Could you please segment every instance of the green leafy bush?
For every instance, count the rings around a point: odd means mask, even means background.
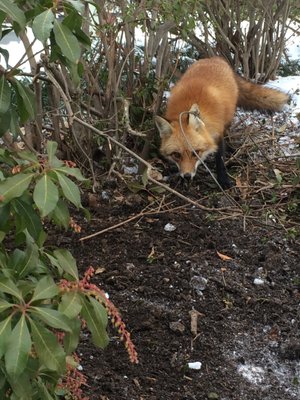
[[[80,281],[75,259],[68,250],[55,248],[50,250],[46,247],[46,233],[43,227],[44,220],[50,220],[67,228],[70,220],[68,202],[81,209],[80,191],[71,178],[81,182],[85,179],[72,162],[64,162],[55,157],[56,143],[48,142],[46,156],[38,157],[31,153],[21,152],[15,155],[0,148],[1,173],[0,178],[0,363],[1,376],[0,381],[0,398],[6,398],[8,392],[11,400],[55,399],[66,394],[68,388],[61,385],[70,365],[76,367],[77,362],[73,355],[78,345],[80,331],[84,320],[96,346],[103,348],[109,343],[106,329],[109,313],[118,329],[133,361],[137,361],[136,354],[128,333],[117,311],[98,287],[89,282],[94,270],[90,268]]]

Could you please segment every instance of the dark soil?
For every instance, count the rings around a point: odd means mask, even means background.
[[[88,331],[83,334],[79,353],[84,373],[89,381],[84,393],[92,400],[189,400],[198,399],[247,400],[287,400],[300,399],[300,275],[299,244],[282,229],[267,225],[263,219],[246,219],[240,216],[223,217],[221,213],[204,211],[188,205],[175,209],[181,202],[173,196],[159,199],[164,205],[172,201],[167,212],[144,216],[79,244],[77,235],[63,238],[63,247],[68,243],[82,272],[90,265],[99,271],[92,281],[103,288],[120,311],[138,352],[139,364],[131,364],[127,353],[114,328],[110,328],[111,342],[104,351],[93,347]],[[109,202],[103,201],[99,195],[92,211],[91,221],[78,221],[82,227],[82,237],[119,223],[139,213],[151,199],[137,195],[118,195],[111,190]],[[199,371],[188,367],[189,362],[202,362]],[[176,229],[168,233],[163,227],[170,222]],[[193,187],[189,193],[199,198],[198,187]],[[196,316],[196,327],[191,325],[192,315]],[[219,196],[216,201],[219,206],[223,196]],[[225,261],[223,255],[232,258]]]

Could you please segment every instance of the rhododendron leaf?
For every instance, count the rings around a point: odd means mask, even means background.
[[[0,322],[0,357],[1,359],[4,353],[7,348],[7,342],[9,338],[11,335],[11,321],[12,315],[9,316],[9,317],[4,320]]]
[[[5,114],[8,110],[10,108],[11,98],[11,89],[4,75],[3,74],[0,78],[0,114]]]
[[[11,377],[15,377],[19,376],[23,372],[26,367],[28,361],[29,353],[31,349],[32,341],[24,314],[22,314],[18,322],[13,329],[9,338],[7,345],[7,349],[5,353],[5,364],[7,372]]]
[[[31,302],[32,302],[43,299],[50,299],[57,295],[59,291],[59,290],[52,277],[50,276],[46,276],[41,279],[40,279],[35,288]]]
[[[48,159],[50,164],[51,164],[54,157],[56,153],[58,145],[57,142],[51,141],[47,141],[47,146],[46,144],[47,149]]]
[[[56,41],[63,55],[69,60],[73,63],[78,63],[80,57],[81,51],[80,46],[77,39],[70,29],[62,23],[55,20],[53,30]]]
[[[38,181],[35,187],[33,194],[33,199],[40,212],[41,216],[44,217],[54,210],[57,204],[59,197],[58,189],[56,185],[52,181],[50,177],[45,173],[42,178]]]
[[[0,182],[0,196],[2,199],[2,204],[8,202],[14,198],[20,197],[29,186],[34,175],[35,174],[24,174],[20,173],[11,177],[9,177],[3,181]]]
[[[23,201],[19,198],[18,198],[14,200],[13,206],[15,210],[17,215],[23,222],[23,223],[26,227],[30,235],[36,240],[38,239],[40,235],[43,228],[40,219],[34,210],[32,206],[28,205],[27,203]]]
[[[43,326],[36,321],[30,320],[34,346],[36,352],[40,360],[46,368],[59,373],[64,373],[66,366],[65,357],[66,355],[62,347],[58,342],[57,337],[51,332]]]
[[[43,43],[45,43],[48,38],[50,37],[50,33],[53,28],[53,23],[55,19],[55,17],[52,8],[50,8],[36,16],[34,20],[33,19],[32,29],[35,36],[35,37]]]
[[[71,354],[75,351],[77,347],[79,342],[81,326],[81,322],[80,319],[76,318],[72,320],[70,320],[72,329],[71,332],[66,332],[64,338],[64,347],[67,354]]]
[[[69,210],[65,202],[61,199],[59,199],[57,204],[51,215],[51,217],[53,220],[58,226],[62,226],[66,229],[68,229],[70,220],[70,215]]]
[[[2,292],[7,293],[12,295],[16,298],[20,300],[22,300],[22,295],[20,291],[13,281],[7,278],[0,278],[0,292]]]
[[[25,15],[24,13],[15,3],[10,0],[1,0],[0,3],[0,9],[6,13],[12,20],[18,23],[21,29],[25,27],[26,21]]]
[[[57,170],[54,170],[58,178],[59,183],[62,189],[64,196],[72,203],[77,207],[81,207],[80,191],[79,190],[77,186],[73,181],[63,174],[58,172]]]
[[[71,331],[71,326],[70,326],[68,318],[60,312],[56,310],[51,309],[44,307],[31,307],[30,309],[31,313],[35,315],[42,321],[47,325],[51,326],[50,327],[66,331]]]
[[[88,298],[84,298],[83,302],[83,306],[81,312],[81,314],[86,321],[88,327],[92,335],[92,339],[95,345],[101,348],[103,348],[107,345],[109,340],[105,327],[107,327],[103,323],[103,319],[95,309],[91,303]]]
[[[59,305],[59,311],[61,312],[69,318],[71,319],[77,317],[77,316],[80,312],[82,307],[81,298],[77,291],[72,291],[63,294],[61,302]]]
[[[55,171],[68,175],[75,177],[76,179],[80,181],[84,181],[89,180],[83,176],[79,168],[73,168],[65,166],[61,166],[63,167],[55,168]]]
[[[77,280],[78,280],[78,268],[77,270],[76,262],[72,255],[68,250],[62,249],[58,249],[53,252],[54,257],[56,258],[58,262],[60,267],[67,273]]]

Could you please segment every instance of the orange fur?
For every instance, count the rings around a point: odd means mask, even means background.
[[[161,153],[168,158],[175,162],[178,166],[181,176],[192,178],[195,174],[200,158],[204,160],[208,154],[216,152],[219,144],[223,140],[224,131],[231,123],[237,106],[239,105],[247,109],[259,109],[264,110],[279,111],[288,100],[288,95],[279,91],[261,86],[247,81],[235,74],[227,62],[219,56],[195,62],[185,73],[171,91],[166,110],[165,118],[156,117],[155,121],[161,136]],[[191,111],[180,116],[180,113]],[[195,155],[196,151],[199,157]],[[180,126],[180,118],[182,130]]]

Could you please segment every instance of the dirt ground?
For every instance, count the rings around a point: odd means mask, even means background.
[[[236,400],[291,400],[300,398],[300,283],[299,242],[277,226],[261,219],[199,209],[169,194],[157,197],[155,204],[161,204],[154,211],[79,244],[78,235],[62,236],[61,245],[70,247],[79,264],[82,273],[90,264],[99,271],[93,281],[103,288],[120,311],[138,352],[139,365],[129,363],[128,356],[114,329],[110,329],[111,342],[105,350],[96,349],[92,344],[88,332],[83,333],[79,354],[84,373],[89,381],[84,393],[92,400],[196,400],[209,399]],[[113,226],[138,214],[152,200],[147,193],[139,194],[121,193],[115,188],[109,188],[105,193],[105,201],[99,194],[97,206],[91,210],[91,222],[81,219],[82,237]],[[213,194],[206,206],[222,207],[226,201],[223,194]],[[196,200],[202,191],[201,184],[194,183],[187,193]],[[190,369],[189,363],[199,362],[200,369]],[[170,232],[166,230],[166,224],[171,224]]]
[[[110,343],[106,349],[100,350],[93,346],[88,332],[83,333],[79,353],[83,370],[88,383],[83,393],[92,400],[200,400],[208,399],[231,400],[295,400],[300,398],[300,263],[299,236],[300,216],[299,167],[291,158],[283,156],[278,133],[286,131],[286,122],[290,119],[281,114],[273,119],[251,114],[250,124],[243,115],[244,126],[238,121],[234,128],[235,135],[241,134],[243,142],[229,166],[230,173],[235,176],[235,187],[229,190],[230,197],[219,191],[203,167],[190,188],[176,186],[176,179],[170,185],[193,201],[199,202],[201,208],[167,192],[159,193],[153,186],[134,194],[131,190],[139,188],[127,179],[127,187],[118,177],[115,182],[103,183],[96,195],[89,199],[84,195],[85,205],[91,212],[90,222],[77,214],[77,221],[82,227],[82,234],[62,234],[59,238],[60,246],[69,248],[77,259],[81,272],[91,265],[98,271],[93,280],[109,294],[110,299],[119,309],[138,352],[139,364],[131,364],[127,353],[114,328],[110,328]],[[289,142],[299,147],[298,134],[294,125],[289,125]],[[107,228],[113,228],[92,238],[79,242],[82,238]],[[192,369],[190,363],[197,363],[198,369]]]

